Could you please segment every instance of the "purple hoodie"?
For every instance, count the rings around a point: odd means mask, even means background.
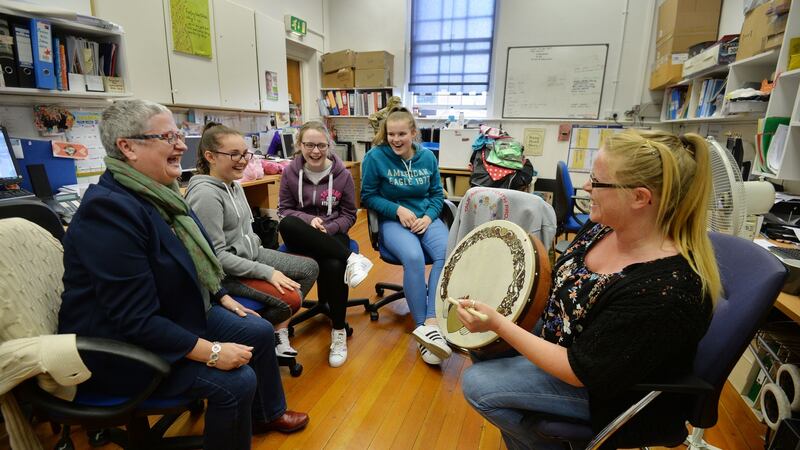
[[[281,216],[292,216],[297,217],[309,224],[314,217],[320,217],[329,235],[340,233],[346,234],[355,221],[356,214],[354,182],[350,173],[335,153],[329,152],[327,156],[332,162],[331,172],[317,184],[313,184],[303,173],[303,168],[305,161],[302,155],[298,155],[282,172],[279,194],[279,207],[278,211]]]

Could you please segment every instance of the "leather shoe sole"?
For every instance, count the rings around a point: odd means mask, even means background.
[[[308,414],[304,413],[287,410],[280,418],[266,423],[253,423],[253,434],[262,434],[271,431],[277,431],[283,433],[291,433],[302,429],[308,424],[309,420]]]

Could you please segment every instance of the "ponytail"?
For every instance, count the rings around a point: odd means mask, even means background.
[[[406,108],[401,106],[397,106],[390,109],[385,119],[381,121],[375,137],[373,140],[373,145],[381,145],[388,144],[387,129],[387,122],[390,121],[405,120],[412,131],[416,131],[417,129],[416,123],[414,118],[410,111]]]

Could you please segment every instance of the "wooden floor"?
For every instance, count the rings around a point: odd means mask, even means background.
[[[303,375],[293,379],[283,367],[283,380],[289,408],[307,412],[312,416],[308,429],[290,436],[276,433],[253,437],[253,449],[504,449],[500,433],[467,405],[461,393],[460,374],[471,364],[467,358],[456,354],[439,368],[427,365],[419,357],[415,342],[410,335],[414,323],[403,300],[382,309],[379,321],[371,322],[361,306],[348,310],[348,321],[356,330],[348,342],[348,360],[344,366],[333,370],[327,363],[330,329],[325,319],[311,320],[298,327],[293,343],[300,353],[299,360],[304,366]],[[763,448],[764,426],[756,421],[731,386],[727,385],[722,397],[718,426],[706,431],[706,438],[712,444],[726,450],[754,450]],[[351,293],[352,297],[374,297],[373,284],[379,280],[400,282],[402,275],[401,268],[382,263],[369,245],[363,213],[350,235],[360,243],[361,252],[377,263],[368,278]],[[192,417],[187,414],[167,433],[172,434],[201,433],[203,417]],[[43,423],[36,428],[46,448],[51,448],[57,439]],[[89,449],[83,430],[76,430],[73,435],[77,449]]]

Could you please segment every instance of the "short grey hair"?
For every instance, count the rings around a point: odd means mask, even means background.
[[[117,139],[142,134],[147,130],[151,117],[163,113],[172,113],[169,109],[162,105],[151,101],[138,99],[119,100],[103,111],[99,125],[101,140],[108,156],[125,162],[126,158],[116,144]]]

